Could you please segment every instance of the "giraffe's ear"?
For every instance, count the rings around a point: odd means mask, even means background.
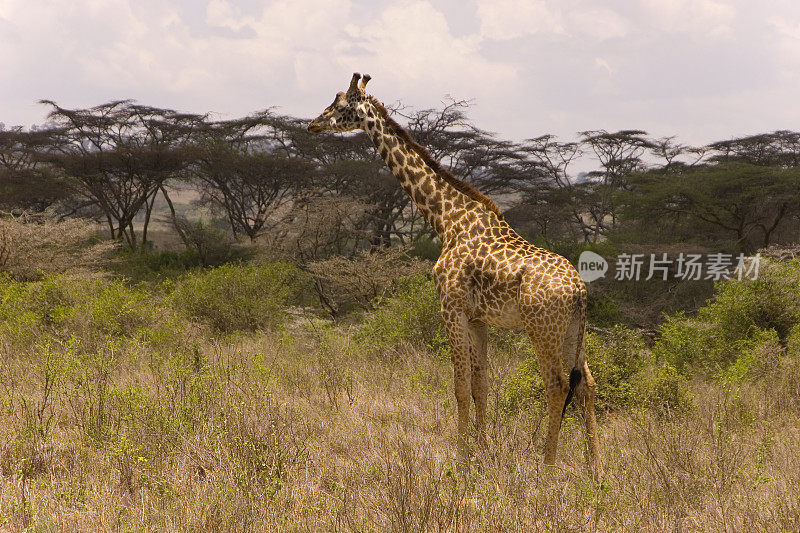
[[[355,108],[356,113],[359,118],[362,119],[366,118],[367,115],[366,102],[362,101],[356,105]]]

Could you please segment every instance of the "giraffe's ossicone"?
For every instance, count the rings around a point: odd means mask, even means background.
[[[454,371],[454,388],[458,412],[458,435],[460,456],[468,461],[467,434],[470,398],[475,402],[477,435],[480,445],[486,445],[485,422],[488,392],[487,327],[524,328],[530,336],[543,378],[548,409],[548,420],[544,464],[554,465],[563,411],[573,392],[583,414],[591,475],[597,479],[601,474],[598,439],[594,407],[595,385],[586,361],[584,348],[586,288],[576,269],[563,257],[528,243],[509,226],[493,201],[443,168],[390,117],[382,104],[364,92],[370,76],[354,73],[348,91],[337,93],[333,103],[308,125],[308,132],[364,130],[396,178],[441,238],[442,252],[433,269],[434,280],[440,297],[442,314],[451,346]]]

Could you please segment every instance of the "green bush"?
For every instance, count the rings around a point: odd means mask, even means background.
[[[641,336],[637,331],[620,326],[616,326],[605,332],[598,333],[587,332],[585,343],[588,363],[593,376],[597,384],[596,395],[596,407],[602,411],[629,407],[650,402],[654,399],[651,383],[647,381],[647,373],[651,372],[652,356],[647,349]],[[501,409],[507,412],[514,412],[527,407],[544,407],[544,389],[536,358],[531,356],[519,364],[506,378],[501,386],[499,405]]]
[[[404,342],[415,346],[424,347],[439,352],[446,351],[447,343],[446,335],[441,317],[441,308],[439,298],[433,281],[425,274],[401,279],[396,294],[383,300],[376,311],[368,315],[361,327],[355,333],[357,340],[369,342],[372,347],[379,349],[397,345]]]
[[[609,327],[618,324],[624,320],[624,316],[620,309],[619,303],[607,294],[601,292],[589,290],[586,313],[587,315],[587,321],[591,324],[600,327]]]
[[[157,252],[147,251],[138,251],[127,249],[122,249],[116,255],[116,260],[112,262],[114,272],[117,276],[136,281],[166,279],[178,277],[189,270],[203,266],[200,258],[195,250],[187,249],[179,252],[173,251],[161,251]]]
[[[791,358],[800,359],[800,323],[794,325],[791,331],[787,340],[787,355]]]
[[[712,302],[698,311],[697,319],[716,324],[721,334],[730,339],[737,339],[755,335],[761,330],[774,330],[782,343],[786,340],[793,326],[800,321],[800,262],[786,263],[774,263],[762,259],[761,271],[758,279],[729,280],[717,284],[717,294]]]
[[[283,262],[260,264],[229,264],[202,272],[187,274],[177,282],[172,298],[175,306],[189,316],[206,322],[219,331],[253,330],[280,326],[286,318],[285,308],[297,299],[306,282],[306,277],[296,266]]]
[[[442,248],[441,243],[438,238],[433,239],[424,235],[414,240],[408,253],[409,257],[415,257],[433,262],[437,261],[441,253]]]
[[[3,330],[10,334],[15,334],[15,328],[26,325],[31,328],[46,327],[60,321],[65,313],[74,303],[77,297],[75,289],[75,282],[67,279],[60,275],[53,275],[46,277],[41,281],[35,282],[14,281],[7,274],[0,274],[0,320],[3,324]]]
[[[512,414],[524,409],[543,409],[545,405],[543,380],[540,373],[535,355],[531,355],[516,366],[506,377],[500,387],[498,402],[498,408],[507,414]]]
[[[597,402],[599,408],[617,408],[633,405],[637,399],[635,387],[636,380],[635,375],[643,369],[651,357],[639,332],[622,326],[615,326],[602,333],[587,332],[585,343],[587,359],[592,374],[597,384]]]
[[[704,323],[687,317],[682,311],[672,316],[668,316],[660,328],[660,335],[653,348],[657,360],[670,362],[679,372],[686,373],[692,368],[701,367],[709,367],[715,361],[720,359],[719,353],[722,349],[722,343],[718,338],[718,333],[712,324]]]
[[[784,350],[781,346],[776,331],[771,330],[759,330],[739,352],[735,360],[722,370],[717,377],[724,383],[736,384],[746,381],[754,381],[770,375],[773,370],[777,367]]]
[[[645,367],[635,378],[635,391],[638,404],[660,413],[671,412],[684,412],[690,410],[693,405],[693,401],[688,382],[673,366],[666,362]]]
[[[140,328],[147,327],[162,318],[166,303],[142,286],[129,287],[119,280],[108,281],[100,280],[86,285],[81,288],[85,291],[69,314],[68,324],[76,331],[93,332],[112,337],[133,337]]]
[[[177,338],[176,334],[181,328],[166,299],[153,290],[141,286],[128,287],[123,280],[111,280],[100,278],[77,278],[64,275],[50,275],[37,282],[15,282],[6,277],[0,280],[0,332],[20,349],[25,350],[32,347],[34,342],[48,337],[63,340],[74,338],[90,350],[110,338],[142,339],[159,333],[159,342],[166,342],[168,337]]]
[[[234,236],[225,229],[228,225],[224,220],[214,220],[207,222],[203,220],[192,221],[178,216],[173,223],[185,245],[199,260],[204,267],[217,266],[246,259],[252,256],[253,250],[235,244]]]
[[[751,364],[757,364],[755,353],[767,345],[788,344],[791,333],[800,320],[800,267],[797,263],[777,264],[764,261],[760,278],[753,280],[730,280],[717,283],[717,296],[697,312],[696,317],[690,318],[681,313],[668,317],[660,329],[661,335],[654,348],[654,352],[659,360],[667,361],[683,373],[693,370],[702,372],[709,376],[717,375],[728,379],[738,375],[758,375],[758,370],[750,371]],[[732,364],[731,374],[726,377],[726,369]]]

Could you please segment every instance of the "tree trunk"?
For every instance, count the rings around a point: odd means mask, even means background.
[[[165,188],[162,183],[159,187],[160,192],[161,190],[163,196],[167,203],[170,210],[171,218],[173,222],[173,226],[176,231],[183,242],[186,243],[186,236],[183,230],[177,222],[177,217],[174,205]]]
[[[145,250],[147,243],[147,236],[148,228],[154,203],[159,189],[155,189],[153,193],[151,199],[149,203],[145,203],[146,207],[146,211],[142,234],[142,249]]]
[[[771,237],[774,231],[777,227],[783,218],[785,214],[787,208],[787,204],[783,203],[780,208],[769,227],[763,227],[764,234],[763,245],[764,248],[768,247],[771,243]]]

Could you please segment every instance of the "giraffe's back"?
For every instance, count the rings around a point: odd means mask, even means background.
[[[460,299],[460,304],[471,319],[481,320],[500,327],[511,328],[526,326],[531,317],[540,316],[544,317],[568,306],[573,306],[577,300],[585,296],[585,286],[576,270],[564,257],[535,246],[524,240],[503,221],[467,234],[454,245],[444,250],[434,270],[441,297],[446,298]]]

